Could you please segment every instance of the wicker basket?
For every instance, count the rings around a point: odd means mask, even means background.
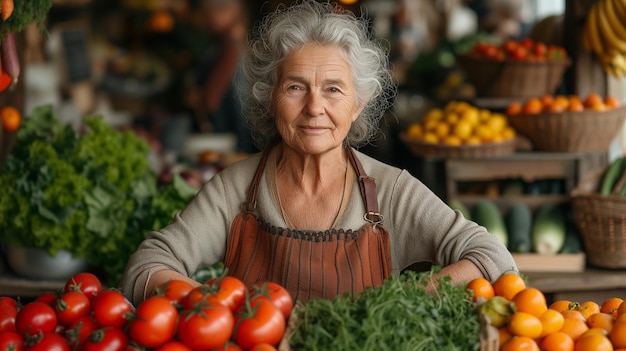
[[[427,143],[408,138],[404,133],[399,136],[403,142],[413,154],[419,157],[430,158],[476,158],[488,156],[507,155],[515,152],[517,145],[516,139],[499,142],[495,142],[476,145],[464,145],[456,146],[439,144]]]
[[[508,116],[510,124],[520,133],[527,137],[533,145],[535,150],[540,151],[563,152],[590,152],[607,151],[611,142],[621,128],[626,116],[626,108],[625,106],[605,111],[599,111],[587,110],[579,112],[544,113],[528,115],[524,114]]]
[[[524,98],[539,96],[545,94],[553,94],[561,83],[566,69],[570,64],[569,60],[559,61],[546,61],[542,62],[507,60],[497,61],[466,56],[461,56],[458,61],[467,78],[475,88],[477,95],[481,97],[501,97]]]
[[[597,191],[605,171],[596,171],[581,179],[580,185],[571,192],[572,209],[575,221],[582,237],[587,260],[590,265],[603,268],[613,268],[617,269],[626,268],[626,197],[617,195],[602,195]]]

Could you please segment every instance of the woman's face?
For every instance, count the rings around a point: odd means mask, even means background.
[[[340,48],[336,46],[324,46],[317,44],[312,44],[292,52],[283,62],[279,70],[278,82],[273,95],[274,118],[278,130],[284,142],[292,148],[304,154],[321,154],[341,147],[350,129],[351,124],[355,121],[362,109],[357,105],[350,66],[344,57]]]

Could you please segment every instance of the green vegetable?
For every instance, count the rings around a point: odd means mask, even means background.
[[[48,12],[52,5],[52,0],[25,0],[17,1],[14,1],[14,10],[10,17],[5,21],[0,21],[0,41],[4,39],[10,32],[21,32],[26,26],[32,22],[36,23],[37,25],[41,27],[46,17]]]
[[[547,203],[540,206],[536,212],[531,235],[532,237],[534,251],[541,254],[557,254],[561,249],[565,240],[566,232],[565,217],[559,204]]]
[[[531,232],[532,226],[532,214],[530,208],[525,203],[515,203],[509,210],[505,218],[505,223],[508,235],[508,246],[511,252],[524,253],[530,252],[532,248]]]
[[[616,184],[620,177],[626,169],[626,157],[619,157],[611,162],[606,171],[602,179],[600,190],[601,195],[611,195],[612,192]],[[617,189],[618,192],[622,189]]]
[[[18,131],[15,144],[0,175],[0,185],[3,189],[3,195],[0,199],[0,242],[23,246],[46,248],[52,256],[62,249],[67,249],[76,257],[86,257],[90,266],[102,270],[109,285],[116,285],[129,258],[148,231],[171,220],[176,210],[180,210],[191,197],[186,190],[181,190],[180,179],[166,189],[157,189],[157,177],[148,164],[149,145],[131,131],[121,132],[113,129],[105,123],[101,117],[87,117],[83,119],[86,131],[80,134],[69,124],[61,124],[50,106],[44,106],[34,110]]]
[[[360,294],[338,296],[332,300],[313,299],[295,309],[296,319],[294,331],[289,340],[290,347],[295,350],[331,350],[336,351],[351,350],[418,350],[422,351],[463,350],[478,350],[480,345],[479,336],[480,324],[472,302],[463,286],[454,285],[447,276],[438,279],[438,288],[431,294],[426,291],[425,287],[439,268],[435,267],[430,272],[416,273],[408,270],[398,278],[390,278],[380,286],[366,289]]]
[[[472,220],[485,227],[487,231],[499,238],[505,246],[508,245],[508,235],[504,221],[504,220],[500,211],[493,201],[486,199],[482,199],[473,206],[471,213]]]

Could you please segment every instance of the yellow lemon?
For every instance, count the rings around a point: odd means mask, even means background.
[[[493,140],[494,136],[494,131],[489,126],[482,124],[476,127],[475,135],[479,138],[484,142],[489,142]]]
[[[480,121],[479,113],[478,109],[474,108],[470,108],[463,111],[460,115],[460,119],[461,121],[465,121],[471,124],[471,125],[475,125],[479,123]]]
[[[506,126],[501,133],[501,134],[505,140],[509,140],[514,139],[516,135],[516,131],[510,126]]]
[[[497,134],[501,132],[507,125],[508,123],[506,118],[503,114],[495,113],[488,119],[487,124],[488,126],[493,129],[493,131]]]
[[[462,144],[462,140],[459,138],[453,135],[447,135],[442,141],[444,144],[449,145],[457,146]]]
[[[434,131],[437,136],[439,139],[443,139],[444,138],[450,134],[450,125],[446,123],[443,123],[439,122]]]
[[[445,115],[444,119],[448,124],[452,125],[456,124],[459,120],[459,116],[457,113],[453,112],[449,112]]]
[[[481,122],[485,122],[491,117],[491,113],[489,110],[485,109],[480,109],[479,112],[479,118]]]
[[[473,131],[473,127],[471,123],[467,121],[463,120],[461,120],[454,126],[453,133],[454,135],[462,140],[465,140],[471,136]]]
[[[465,144],[470,145],[478,145],[482,144],[482,141],[478,136],[472,135],[465,140]]]
[[[426,143],[431,143],[435,144],[439,142],[439,138],[432,132],[426,132],[423,137],[422,140]]]
[[[441,120],[444,115],[443,110],[442,110],[438,108],[433,108],[428,111],[423,117],[423,121],[433,120],[437,121]]]
[[[409,127],[407,131],[407,137],[411,139],[418,140],[423,136],[423,126],[418,123],[414,123],[409,126]]]
[[[440,123],[439,121],[435,120],[425,120],[423,126],[424,131],[429,132],[431,132],[435,130]]]

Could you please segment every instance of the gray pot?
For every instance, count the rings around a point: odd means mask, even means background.
[[[87,270],[87,263],[85,258],[74,258],[68,250],[60,250],[55,256],[51,256],[45,249],[8,245],[5,247],[6,259],[9,267],[18,275],[26,278],[52,280],[66,280],[70,278],[75,274]]]

